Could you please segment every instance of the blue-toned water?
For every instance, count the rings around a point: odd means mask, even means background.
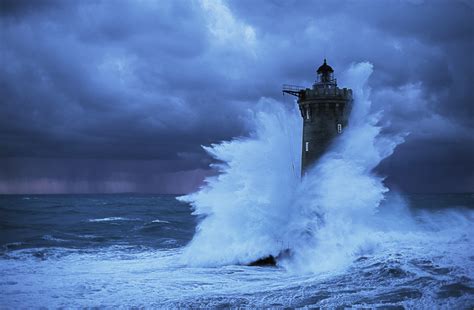
[[[194,233],[195,225],[195,217],[190,214],[190,210],[187,204],[178,202],[174,196],[169,196],[89,195],[78,196],[70,195],[41,195],[37,196],[0,196],[1,232],[0,240],[5,250],[60,246],[64,248],[81,249],[87,250],[107,246],[123,246],[140,249],[142,247],[160,249],[185,245]]]
[[[264,307],[281,308],[292,307],[414,309],[471,309],[474,305],[474,194],[405,195],[392,191],[385,186],[383,177],[376,173],[376,167],[402,143],[407,133],[384,133],[379,112],[371,110],[370,90],[365,84],[373,69],[369,62],[352,65],[342,78],[353,90],[356,99],[348,126],[316,163],[300,178],[301,136],[301,120],[298,110],[264,98],[249,115],[249,123],[255,124],[250,136],[221,143],[204,148],[215,160],[216,176],[208,178],[200,191],[181,197],[148,195],[60,196],[0,196],[1,223],[0,306],[13,308],[44,307],[144,307],[165,308]],[[250,267],[245,265],[268,255],[276,255],[288,249],[291,255],[278,260],[277,267]]]
[[[444,211],[446,223],[457,223],[457,227],[428,225],[427,230],[405,230],[403,234],[394,233],[371,251],[354,257],[350,264],[341,269],[323,272],[299,272],[281,267],[250,267],[238,265],[188,266],[182,261],[183,247],[192,239],[197,221],[188,204],[180,202],[173,196],[145,195],[34,195],[0,196],[1,253],[0,262],[0,303],[2,307],[80,307],[85,306],[212,307],[244,306],[255,307],[292,307],[315,306],[329,307],[346,306],[360,307],[397,306],[409,308],[426,308],[467,309],[474,305],[472,218],[467,214],[474,209],[474,194],[453,194],[449,195],[412,195],[408,197],[415,218],[427,225],[425,213],[435,214]]]

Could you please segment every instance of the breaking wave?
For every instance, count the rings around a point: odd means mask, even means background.
[[[382,250],[384,244],[393,244],[392,240],[402,240],[405,236],[404,228],[414,229],[415,225],[409,215],[403,198],[389,190],[374,170],[381,161],[391,155],[396,147],[404,141],[404,134],[392,135],[382,134],[379,122],[382,113],[371,111],[370,90],[366,84],[373,70],[371,63],[360,63],[352,66],[345,73],[343,84],[353,89],[355,100],[348,128],[333,143],[326,154],[300,178],[301,135],[302,127],[299,112],[295,106],[289,110],[276,101],[262,99],[253,115],[255,128],[250,138],[240,138],[203,148],[220,163],[215,165],[220,174],[207,179],[206,184],[198,192],[178,198],[193,205],[194,214],[202,217],[193,239],[182,254],[185,264],[205,266],[232,264],[245,264],[269,255],[277,255],[286,249],[291,249],[292,257],[278,262],[289,270],[326,271],[345,267],[356,258],[376,250]],[[409,235],[411,239],[426,240],[426,235],[416,230]]]

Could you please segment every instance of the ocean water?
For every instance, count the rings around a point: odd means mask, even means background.
[[[439,236],[446,228],[432,228],[433,238],[415,230],[390,240],[363,254],[355,255],[348,265],[342,268],[323,272],[300,272],[284,267],[250,267],[236,264],[207,266],[189,266],[183,260],[184,248],[192,238],[199,219],[192,215],[191,205],[178,201],[175,196],[124,195],[26,195],[0,196],[1,253],[0,258],[0,304],[2,308],[44,307],[79,307],[92,306],[103,307],[134,306],[157,307],[306,307],[378,307],[382,309],[421,308],[470,309],[474,304],[474,254],[472,250],[472,219],[466,214],[474,209],[474,194],[416,195],[407,196],[412,214],[422,223],[424,212],[448,214],[455,211],[458,218],[445,219],[466,225],[456,229],[467,234]]]
[[[474,194],[409,195],[389,189],[375,168],[401,144],[409,133],[386,133],[381,116],[384,111],[373,111],[367,81],[373,71],[370,63],[359,63],[350,67],[340,79],[342,85],[351,87],[356,97],[348,126],[310,170],[300,176],[301,138],[301,117],[297,108],[263,98],[248,115],[248,123],[254,125],[250,136],[208,146],[204,148],[215,160],[216,176],[208,178],[197,192],[178,197],[153,195],[53,196],[0,196],[1,253],[0,262],[0,306],[8,308],[73,307],[227,308],[232,307],[265,308],[288,308],[471,309],[474,305]],[[248,263],[269,255],[277,256],[287,250],[291,253],[279,259],[276,267],[249,267]]]

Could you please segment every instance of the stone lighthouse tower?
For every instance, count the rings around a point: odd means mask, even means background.
[[[287,93],[298,97],[297,101],[303,120],[302,161],[302,175],[313,164],[317,161],[326,150],[332,141],[337,135],[342,133],[347,124],[352,105],[352,90],[350,89],[337,87],[337,82],[333,75],[334,71],[326,62],[326,58],[323,63],[317,70],[318,79],[311,88],[307,88],[290,85],[283,85],[283,93]]]

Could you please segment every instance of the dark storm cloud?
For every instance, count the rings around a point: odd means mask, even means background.
[[[185,184],[195,170],[207,169],[209,161],[199,146],[248,133],[247,112],[263,96],[281,100],[281,83],[311,84],[314,79],[314,70],[325,55],[339,74],[353,62],[368,61],[374,64],[375,71],[370,81],[375,109],[384,109],[387,132],[410,131],[408,140],[381,169],[391,183],[400,183],[411,172],[403,166],[415,163],[447,177],[438,179],[436,186],[419,187],[430,175],[421,173],[412,175],[404,190],[428,189],[473,190],[473,176],[455,167],[472,167],[472,148],[462,146],[472,144],[473,118],[472,102],[474,33],[474,10],[470,1],[319,1],[315,2],[287,1],[139,1],[5,1],[1,3],[0,92],[0,156],[4,158],[1,179],[6,184],[11,180],[25,183],[44,177],[64,184],[72,180],[108,180],[114,178],[142,186],[144,180],[160,189],[160,183]],[[104,168],[109,160],[116,171],[128,170],[119,177]],[[149,180],[143,175],[147,170],[154,175],[168,175],[160,180]],[[80,174],[91,169],[98,171],[96,176]],[[81,189],[88,191],[101,190],[96,183],[92,188]],[[191,172],[172,179],[169,174]],[[433,165],[430,158],[436,158],[442,165]],[[68,169],[72,164],[83,169]]]
[[[199,105],[205,96],[195,96],[196,103],[179,93],[207,86],[207,73],[199,62],[195,63],[189,60],[200,55],[205,47],[205,27],[195,27],[202,23],[186,4],[176,9],[173,5],[154,5],[150,8],[134,6],[128,3],[117,5],[111,2],[90,2],[82,6],[62,9],[54,7],[50,11],[19,20],[4,20],[2,37],[6,43],[2,66],[3,111],[2,128],[9,142],[2,150],[2,156],[44,156],[142,158],[176,157],[176,151],[196,151],[198,146],[193,145],[195,138],[208,143],[209,130],[202,130],[196,133],[195,129],[203,119],[194,118],[194,109],[189,104]],[[223,138],[235,132],[235,124],[231,123],[220,132]],[[32,141],[39,141],[37,148],[31,145]],[[212,119],[217,113],[209,113],[208,117]]]
[[[231,6],[239,17],[256,26],[257,33],[265,33],[268,40],[274,40],[274,46],[278,46],[280,42],[290,41],[292,50],[282,51],[279,58],[297,67],[300,74],[315,55],[327,55],[336,69],[347,67],[350,62],[367,60],[374,64],[375,71],[370,81],[372,88],[372,98],[375,109],[384,111],[384,123],[389,125],[385,132],[410,132],[406,143],[397,149],[394,155],[379,167],[379,172],[388,176],[387,182],[408,191],[474,191],[474,137],[472,87],[474,83],[474,58],[472,54],[474,47],[474,6],[468,1],[321,1],[301,4],[301,2],[275,1],[270,4],[261,1],[262,10],[255,9],[255,2],[232,2]],[[296,72],[288,70],[285,75],[290,76]],[[294,60],[295,55],[303,61]]]

